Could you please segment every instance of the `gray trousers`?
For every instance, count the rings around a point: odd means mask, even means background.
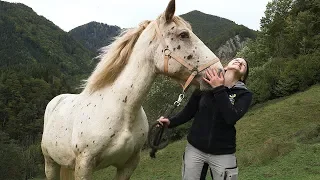
[[[208,164],[211,170],[212,174],[214,180],[237,180],[238,171],[237,167],[236,158],[235,154],[219,155],[214,155],[205,153],[192,146],[192,145],[188,143],[186,147],[184,156],[183,160],[182,171],[182,179],[185,180],[199,180],[201,175],[202,170],[204,166],[204,162]]]

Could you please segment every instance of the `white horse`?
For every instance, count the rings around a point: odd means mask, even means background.
[[[111,44],[108,52],[101,56],[101,61],[88,79],[84,89],[80,94],[62,94],[51,100],[47,106],[44,118],[44,127],[41,146],[45,161],[45,173],[48,180],[59,179],[67,175],[67,179],[85,180],[92,179],[93,171],[110,166],[115,166],[117,170],[115,179],[122,180],[129,179],[139,162],[141,149],[146,140],[148,131],[148,123],[146,115],[142,107],[142,103],[148,92],[157,74],[163,74],[181,80],[186,80],[191,71],[201,71],[210,66],[217,69],[223,68],[219,60],[192,31],[190,25],[179,17],[174,16],[175,2],[171,0],[165,12],[154,21],[146,21],[137,28],[130,30]],[[194,77],[200,84],[204,84],[201,78],[202,72],[197,77],[195,72],[189,82]]]

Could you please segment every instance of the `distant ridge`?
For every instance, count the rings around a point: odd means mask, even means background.
[[[77,40],[83,43],[83,45],[92,51],[96,51],[100,48],[110,44],[113,40],[114,37],[119,35],[121,31],[121,28],[117,26],[113,26],[106,24],[95,22],[94,21],[75,28],[70,31],[69,32],[70,35]]]

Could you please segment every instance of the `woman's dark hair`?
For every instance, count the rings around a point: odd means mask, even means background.
[[[243,80],[239,80],[242,82],[245,84],[246,84],[246,81],[248,77],[249,73],[249,65],[248,61],[243,58],[241,59],[244,59],[246,61],[247,67],[246,65],[247,69],[246,72],[243,77]]]

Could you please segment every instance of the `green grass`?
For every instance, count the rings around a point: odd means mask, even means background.
[[[286,155],[277,157],[271,160],[267,163],[263,165],[251,166],[241,168],[240,173],[240,179],[249,180],[262,180],[266,179],[271,180],[320,180],[320,144],[315,145],[299,145],[292,151]]]
[[[260,180],[264,179],[277,180],[320,180],[320,85],[315,85],[306,91],[298,93],[288,97],[270,101],[253,107],[237,124],[237,155],[240,168],[240,180]],[[156,180],[165,179],[174,180],[181,179],[181,161],[186,142],[184,139],[171,144],[157,153],[157,159],[150,159],[147,150],[142,153],[141,161],[137,169],[134,173],[131,179],[136,180]],[[94,174],[94,179],[98,180],[107,179],[113,179],[115,172],[115,168],[107,168],[109,169],[99,171]]]

